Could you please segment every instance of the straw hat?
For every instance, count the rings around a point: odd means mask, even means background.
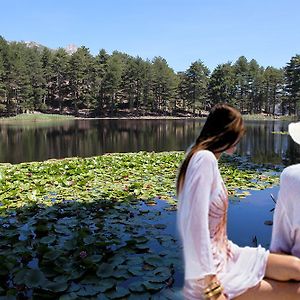
[[[293,122],[288,125],[288,131],[291,137],[294,141],[295,142],[300,145],[300,122]]]

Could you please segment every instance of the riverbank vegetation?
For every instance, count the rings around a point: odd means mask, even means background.
[[[174,299],[174,294],[181,287],[183,272],[180,245],[175,234],[175,223],[174,214],[176,209],[175,188],[175,181],[177,169],[184,156],[184,152],[170,152],[156,153],[141,152],[137,153],[111,154],[88,158],[75,158],[16,164],[0,164],[0,204],[0,296],[13,299],[80,299]],[[231,198],[239,199],[247,195],[251,189],[263,189],[278,184],[278,177],[274,166],[254,165],[244,158],[236,156],[232,158],[224,157],[220,163],[220,168]],[[168,223],[171,217],[172,223]]]
[[[4,117],[0,118],[0,124],[20,123],[43,122],[50,122],[55,121],[55,122],[68,120],[72,120],[75,118],[74,117],[65,115],[53,114],[35,113],[31,113],[25,114],[27,113],[23,114],[20,114],[15,116],[9,117]]]
[[[209,70],[201,60],[193,62],[187,70],[175,73],[163,57],[155,57],[151,61],[116,51],[109,55],[103,48],[95,57],[90,53],[89,49],[83,46],[78,48],[76,52],[69,54],[63,49],[53,50],[34,44],[19,42],[8,42],[0,36],[0,113],[4,116],[9,116],[28,111],[37,111],[50,113],[69,114],[86,117],[105,116],[141,116],[146,115],[159,116],[163,115],[184,116],[193,116],[206,115],[212,105],[219,102],[227,102],[239,108],[243,113],[250,114],[292,115],[298,113],[297,105],[300,95],[300,56],[295,54],[286,65],[279,69],[270,66],[265,68],[259,65],[255,59],[248,60],[243,55],[235,61],[218,65],[214,70]]]

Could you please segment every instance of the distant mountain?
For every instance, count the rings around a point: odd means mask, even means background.
[[[29,48],[36,48],[34,47],[39,48],[46,48],[46,47],[33,41],[22,41],[22,43],[23,43]]]
[[[38,43],[33,41],[21,41],[29,48],[38,48],[40,50],[44,50],[42,49],[47,48],[52,51],[54,51],[57,49],[52,49]],[[77,51],[78,47],[74,44],[69,44],[63,49],[70,55],[71,55]]]

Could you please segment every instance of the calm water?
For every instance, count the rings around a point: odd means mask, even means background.
[[[0,162],[8,162],[15,163],[27,161],[41,161],[51,158],[59,158],[77,156],[86,157],[111,152],[162,151],[177,150],[185,150],[194,140],[200,131],[204,121],[194,120],[77,120],[60,123],[48,124],[0,125]],[[270,196],[271,192],[276,198],[279,187],[275,187],[261,191],[251,191],[251,195],[239,201],[231,198],[228,213],[228,236],[232,241],[241,246],[254,246],[260,244],[268,249],[270,243],[272,226],[264,225],[265,221],[273,220],[273,214],[270,210],[275,206]],[[288,135],[275,134],[271,132],[287,131],[288,122],[276,121],[246,121],[247,133],[239,145],[237,150],[239,154],[249,156],[252,161],[259,163],[267,163],[288,165],[300,161],[300,147],[295,144]],[[162,220],[167,226],[166,230],[177,238],[178,234],[176,230],[176,212],[166,212],[162,210]],[[181,287],[183,283],[183,272],[175,273],[175,287]]]
[[[110,152],[135,152],[143,150],[148,151],[154,151],[185,150],[194,140],[200,131],[204,121],[194,120],[106,120],[77,120],[54,123],[30,123],[15,125],[0,125],[0,162],[18,163],[28,161],[41,161],[51,158],[60,158],[76,156],[87,157]],[[246,121],[247,133],[238,147],[238,153],[242,155],[249,155],[254,162],[281,164],[289,164],[300,161],[300,147],[295,144],[288,135],[273,134],[274,131],[287,131],[288,122],[278,121]]]

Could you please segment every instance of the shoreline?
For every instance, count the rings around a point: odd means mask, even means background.
[[[91,117],[81,116],[77,117],[72,115],[46,114],[40,113],[33,113],[31,114],[21,114],[16,116],[10,117],[4,117],[0,118],[0,124],[5,124],[37,122],[65,121],[82,120],[189,120],[187,119],[196,120],[205,120],[207,116],[161,116],[145,115],[129,116],[131,115],[115,116]],[[297,116],[271,116],[254,114],[252,115],[243,115],[243,120],[262,121],[295,121],[297,118]]]

